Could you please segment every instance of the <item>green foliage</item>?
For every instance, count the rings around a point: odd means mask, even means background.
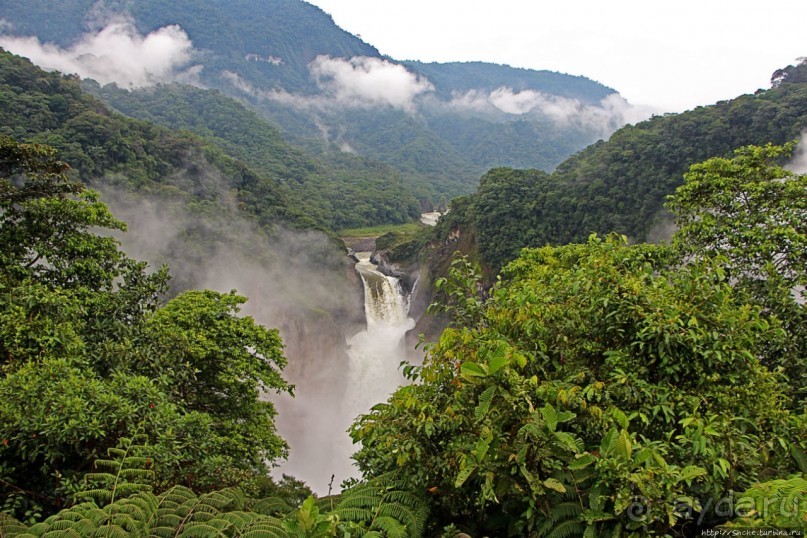
[[[156,536],[160,537],[231,536],[256,538],[327,537],[373,536],[381,538],[416,538],[422,536],[426,514],[424,503],[410,493],[400,490],[393,479],[383,478],[362,484],[344,492],[336,499],[316,500],[312,497],[307,498],[298,509],[272,515],[265,513],[266,502],[248,498],[239,489],[228,489],[198,495],[186,488],[177,486],[159,495],[142,491],[99,508],[95,503],[82,503],[60,512],[41,522],[27,526],[0,514],[0,535],[20,538],[60,532],[75,536]]]
[[[737,502],[737,510],[741,517],[731,523],[729,527],[735,525],[741,527],[771,527],[785,529],[807,529],[807,475],[792,477],[794,478],[774,480],[757,484],[743,492]]]
[[[92,192],[68,180],[68,167],[54,159],[52,149],[16,143],[5,137],[0,138],[0,211],[0,461],[0,507],[24,519],[52,512],[72,502],[95,461],[103,467],[88,477],[102,483],[126,478],[128,486],[114,489],[114,496],[94,498],[107,502],[153,472],[155,485],[184,484],[206,491],[237,483],[256,490],[258,481],[268,479],[268,464],[285,454],[286,444],[275,434],[273,405],[260,399],[263,390],[291,391],[279,372],[286,365],[277,331],[265,329],[237,312],[245,299],[233,293],[187,292],[161,306],[161,295],[166,291],[167,270],[149,272],[145,264],[130,259],[119,250],[117,241],[97,231],[122,226]],[[136,451],[148,439],[149,457],[160,463],[146,468],[144,456]]]
[[[802,295],[807,279],[807,177],[787,171],[774,163],[790,155],[793,144],[782,146],[748,146],[737,150],[733,158],[714,158],[693,166],[685,176],[685,183],[669,198],[668,207],[675,216],[679,229],[672,238],[681,258],[699,260],[719,256],[725,259],[724,269],[734,282],[734,287],[748,300],[759,305],[781,322],[788,333],[788,340],[768,353],[766,365],[785,374],[794,393],[798,395],[794,409],[802,409],[807,398],[807,312]]]
[[[402,223],[417,217],[419,213],[417,200],[393,169],[355,156],[332,154],[313,156],[288,143],[277,128],[251,110],[216,91],[178,85],[162,85],[140,90],[123,90],[113,84],[102,87],[91,81],[85,81],[83,87],[122,113],[141,120],[147,120],[171,129],[191,131],[211,145],[215,145],[272,181],[245,185],[242,194],[243,203],[256,213],[272,205],[272,197],[279,191],[288,201],[290,211],[303,215],[313,223],[332,229],[388,223]],[[273,185],[272,189],[267,188],[266,183]]]
[[[239,306],[247,300],[233,292],[226,294],[205,290],[186,292],[173,299],[152,314],[144,323],[144,337],[150,344],[153,354],[150,362],[142,365],[151,376],[165,383],[162,388],[172,400],[182,402],[184,409],[203,413],[211,417],[220,442],[219,452],[236,461],[259,467],[265,459],[271,460],[286,454],[286,444],[276,435],[273,418],[276,414],[272,403],[261,398],[261,394],[271,390],[291,393],[292,389],[280,375],[280,371],[286,364],[278,331],[259,326],[252,318],[238,315]]]
[[[180,194],[206,204],[220,205],[223,192],[232,191],[245,210],[255,216],[262,225],[268,227],[282,221],[292,226],[311,227],[314,223],[299,211],[289,198],[289,191],[275,178],[260,174],[228,156],[219,148],[187,133],[174,133],[146,122],[133,120],[111,112],[98,100],[82,92],[79,82],[75,78],[42,71],[26,60],[2,51],[0,55],[0,101],[4,105],[0,110],[0,134],[9,135],[20,141],[46,144],[57,149],[61,159],[68,163],[86,184],[172,195]]]
[[[729,158],[735,149],[746,145],[783,144],[798,138],[807,125],[807,84],[795,77],[791,83],[781,84],[771,89],[678,114],[659,116],[618,130],[606,141],[597,142],[564,161],[550,174],[535,170],[492,169],[482,177],[478,190],[465,205],[464,214],[454,217],[468,222],[465,232],[478,234],[480,260],[494,275],[508,262],[517,257],[521,248],[584,242],[590,233],[606,234],[614,232],[627,235],[633,241],[658,241],[669,239],[673,220],[664,208],[666,197],[682,184],[682,178],[691,165],[713,157]]]
[[[588,244],[528,250],[507,267],[489,299],[458,327],[446,330],[418,373],[420,382],[403,388],[353,425],[352,436],[363,444],[355,459],[369,476],[401,468],[413,489],[429,493],[434,530],[451,523],[471,534],[574,536],[620,533],[629,537],[676,533],[690,518],[707,527],[722,520],[711,502],[753,485],[759,476],[783,475],[795,470],[789,447],[804,445],[805,418],[788,412],[790,399],[777,377],[760,364],[768,343],[786,338],[779,325],[756,308],[739,302],[719,263],[702,263],[670,269],[675,253],[662,247],[627,246],[623,237],[591,238]],[[462,261],[452,279],[465,283],[466,297],[476,300],[477,293]]]
[[[444,312],[448,313],[456,326],[461,327],[471,327],[477,325],[483,318],[484,299],[481,295],[482,277],[480,268],[469,261],[467,257],[461,256],[455,256],[448,277],[438,278],[434,283],[434,288],[437,295],[438,301],[430,305],[428,311],[433,314]]]
[[[107,449],[109,459],[96,459],[94,463],[95,471],[84,475],[84,479],[91,489],[86,489],[76,494],[76,499],[87,498],[92,499],[98,504],[112,504],[117,499],[128,497],[136,493],[151,490],[151,484],[154,480],[153,463],[153,459],[147,456],[146,446],[142,444],[148,441],[147,435],[137,434],[132,438],[121,437],[118,447]]]

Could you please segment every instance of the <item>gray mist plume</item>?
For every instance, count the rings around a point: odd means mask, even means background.
[[[350,449],[345,429],[353,417],[341,416],[349,374],[346,339],[364,327],[360,283],[347,259],[327,236],[319,232],[276,229],[270,235],[250,221],[231,210],[220,200],[211,211],[190,211],[182,198],[143,195],[112,188],[101,188],[102,196],[118,218],[127,222],[129,231],[119,237],[126,252],[155,266],[169,264],[173,284],[177,289],[204,288],[226,292],[234,289],[249,298],[242,311],[267,327],[278,328],[286,346],[284,351],[289,363],[283,377],[296,386],[295,397],[267,395],[279,409],[276,422],[280,435],[290,443],[291,459],[279,466],[279,472],[290,474],[306,481],[319,493],[326,493],[330,475],[347,476],[354,474],[343,452]],[[214,183],[215,173],[211,172],[208,181]]]
[[[802,133],[791,161],[786,167],[789,170],[798,174],[807,174],[807,131]]]

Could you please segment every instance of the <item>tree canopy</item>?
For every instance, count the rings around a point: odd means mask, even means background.
[[[45,513],[73,502],[94,462],[126,437],[144,434],[152,450],[156,485],[184,484],[202,491],[237,484],[248,487],[268,478],[268,464],[285,454],[287,447],[275,432],[273,404],[260,397],[264,391],[292,391],[279,373],[286,364],[278,334],[237,313],[245,299],[232,292],[190,291],[164,302],[169,277],[166,268],[155,271],[121,253],[116,240],[100,232],[124,228],[90,190],[68,180],[68,166],[54,159],[54,150],[43,146],[19,144],[4,136],[0,140],[0,361],[0,489],[5,499],[3,508],[19,515]]]
[[[805,176],[788,173],[773,163],[788,147],[742,147],[733,159],[717,158],[693,166],[669,205],[681,225],[672,246],[630,245],[624,236],[590,237],[587,243],[525,250],[504,268],[492,290],[482,296],[481,271],[459,258],[449,277],[438,281],[442,304],[456,320],[429,349],[424,365],[405,368],[416,382],[401,389],[354,424],[351,435],[361,446],[355,459],[368,476],[398,471],[430,500],[433,531],[451,525],[473,535],[530,536],[683,536],[722,524],[777,524],[797,529],[804,525],[803,478],[807,468],[807,417],[804,405],[804,304],[795,300],[803,280]]]

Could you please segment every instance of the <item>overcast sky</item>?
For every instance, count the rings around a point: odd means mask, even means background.
[[[771,73],[807,55],[807,0],[551,0],[306,0],[332,15],[337,24],[395,59],[447,62],[476,60],[583,75],[616,89],[633,104],[651,106],[661,111],[677,112],[769,87]]]

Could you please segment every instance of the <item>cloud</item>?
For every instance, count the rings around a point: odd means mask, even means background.
[[[606,136],[625,124],[638,122],[650,117],[655,111],[649,108],[632,105],[616,92],[609,95],[596,104],[588,104],[576,99],[553,95],[530,89],[516,91],[508,87],[501,87],[492,91],[474,90],[455,94],[444,106],[457,112],[471,112],[485,115],[542,116],[561,126],[576,126],[593,130],[601,136]]]
[[[11,52],[28,58],[40,67],[94,79],[102,84],[115,83],[126,88],[135,88],[173,80],[182,75],[181,70],[192,59],[192,44],[188,36],[179,26],[173,25],[158,29],[145,36],[140,35],[130,21],[119,19],[108,24],[96,32],[86,34],[70,47],[65,49],[49,43],[41,43],[37,37],[0,36],[0,46]]]
[[[381,59],[368,57],[336,58],[320,55],[307,66],[311,76],[321,91],[319,95],[312,96],[292,93],[282,90],[264,90],[253,87],[237,74],[229,71],[222,72],[222,77],[239,90],[255,98],[270,100],[300,109],[319,110],[328,110],[336,107],[367,108],[389,107],[413,113],[417,110],[416,99],[419,95],[435,90],[433,86],[428,80],[409,71],[404,66]]]
[[[335,58],[328,56],[318,56],[309,66],[309,71],[323,91],[337,101],[348,106],[364,107],[387,106],[413,112],[415,108],[414,99],[418,95],[435,89],[428,80],[408,71],[405,67],[381,59],[368,57],[354,57],[349,59]]]

